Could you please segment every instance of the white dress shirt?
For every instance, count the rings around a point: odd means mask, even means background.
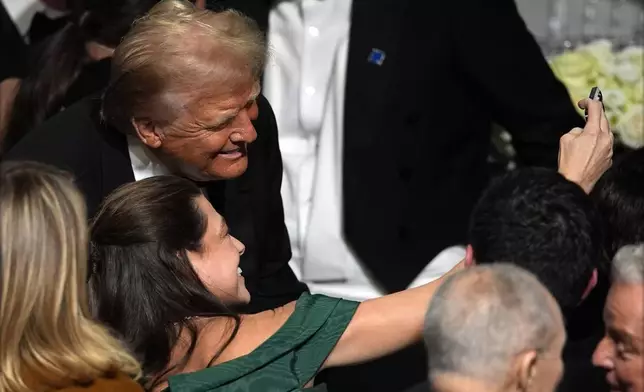
[[[293,252],[291,266],[301,280],[309,284],[310,291],[357,300],[363,300],[380,296],[384,293],[368,275],[344,240],[342,232],[342,156],[344,99],[352,0],[288,0],[279,2],[270,12],[268,41],[271,52],[266,69],[263,92],[273,107],[278,123],[280,147],[284,164],[284,175],[282,189],[286,223],[290,235]],[[447,248],[432,261],[410,286],[416,286],[436,279],[464,257],[464,247]]]
[[[138,138],[127,135],[128,150],[135,181],[139,181],[151,177],[171,174],[170,170],[153,155],[152,153]]]

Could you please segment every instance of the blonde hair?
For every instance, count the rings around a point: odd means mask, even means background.
[[[190,99],[194,99],[201,94],[220,92],[222,87],[229,88],[248,82],[258,83],[266,58],[266,45],[264,35],[253,20],[236,11],[229,10],[217,13],[200,9],[186,0],[162,0],[145,16],[137,21],[115,51],[112,61],[111,81],[103,97],[102,115],[105,120],[125,132],[131,132],[131,119],[143,119],[159,125],[170,124],[177,116],[179,110],[186,107]]]
[[[140,369],[138,364],[108,331],[90,318],[86,291],[87,263],[87,227],[84,201],[69,177],[57,170],[41,164],[23,162],[0,165],[0,370],[0,392],[20,392],[58,382],[88,382],[120,371],[138,377]]]

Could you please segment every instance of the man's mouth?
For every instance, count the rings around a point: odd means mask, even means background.
[[[246,149],[242,146],[226,150],[222,150],[217,154],[220,156],[224,158],[231,159],[237,159],[241,157],[245,154]]]

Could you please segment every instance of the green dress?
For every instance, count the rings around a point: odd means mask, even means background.
[[[176,392],[292,392],[301,391],[304,386],[313,379],[347,327],[360,303],[324,296],[305,293],[298,299],[294,312],[277,332],[250,354],[197,372],[177,375],[169,378],[169,388],[165,391]]]

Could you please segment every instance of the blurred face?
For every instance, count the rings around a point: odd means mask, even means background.
[[[628,392],[644,392],[644,363],[642,356],[644,349],[644,285],[615,283],[611,288],[605,305],[604,316],[606,327],[606,334],[597,347],[593,355],[593,365],[606,369],[607,373],[606,379],[611,387],[611,391]]]
[[[136,124],[139,137],[145,144],[161,153],[162,158],[174,170],[196,180],[206,181],[216,179],[229,179],[241,176],[248,167],[247,145],[255,141],[257,135],[251,121],[256,119],[258,115],[256,100],[259,93],[259,84],[250,78],[247,82],[238,84],[231,88],[221,88],[221,91],[205,96],[190,103],[169,126],[157,127],[150,124]]]
[[[224,219],[212,206],[204,196],[200,196],[197,200],[197,204],[207,220],[207,228],[203,238],[201,252],[188,252],[188,256],[197,274],[207,288],[225,304],[232,304],[249,303],[250,295],[245,285],[245,281],[239,266],[240,256],[244,251],[244,245],[228,233],[228,228]]]

